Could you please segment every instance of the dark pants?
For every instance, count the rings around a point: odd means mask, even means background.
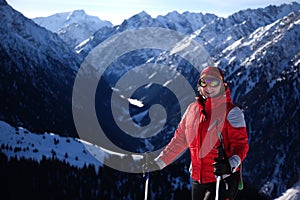
[[[219,192],[219,200],[233,200],[236,198],[238,190],[239,177],[239,173],[233,173],[232,175],[220,181]],[[216,182],[204,184],[199,184],[199,182],[193,180],[192,183],[192,200],[215,200],[216,186]]]

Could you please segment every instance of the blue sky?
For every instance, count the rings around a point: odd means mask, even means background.
[[[100,19],[109,21],[116,25],[120,24],[124,20],[142,11],[145,11],[153,17],[160,15],[164,15],[172,11],[177,11],[180,13],[187,11],[193,12],[212,13],[222,17],[226,17],[231,14],[240,10],[251,8],[256,8],[265,7],[269,5],[279,5],[283,3],[287,3],[300,0],[7,0],[8,4],[29,18],[44,16],[48,16],[60,12],[67,12],[80,9],[86,10],[86,14],[98,16]]]

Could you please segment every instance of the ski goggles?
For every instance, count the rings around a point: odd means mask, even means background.
[[[198,83],[200,87],[204,87],[203,88],[207,86],[207,85],[211,87],[218,87],[220,85],[221,81],[220,79],[211,77],[203,77],[205,78],[201,78]]]

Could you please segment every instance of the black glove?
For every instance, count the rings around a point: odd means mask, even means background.
[[[160,168],[158,164],[154,161],[149,161],[151,162],[148,162],[142,165],[142,167],[143,173],[148,172],[150,172],[160,170]]]
[[[230,174],[232,173],[230,164],[229,163],[228,159],[226,159],[214,158],[214,162],[215,161],[213,164],[214,168],[214,174],[218,176],[220,176],[226,174]]]

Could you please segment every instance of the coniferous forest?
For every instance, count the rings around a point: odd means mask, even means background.
[[[70,199],[74,200],[79,199],[86,199],[90,200],[95,199],[109,200],[120,199],[144,199],[144,189],[145,181],[142,174],[135,174],[120,172],[106,166],[100,167],[96,170],[93,165],[84,166],[83,168],[74,167],[66,162],[54,158],[49,158],[43,157],[40,162],[30,159],[11,157],[10,159],[4,154],[0,152],[0,179],[1,185],[0,190],[2,199]],[[190,199],[190,182],[189,177],[178,173],[182,163],[176,162],[161,171],[150,174],[149,199]],[[263,196],[259,195],[255,189],[252,189],[245,184],[245,189],[239,192],[239,199],[265,199]]]

